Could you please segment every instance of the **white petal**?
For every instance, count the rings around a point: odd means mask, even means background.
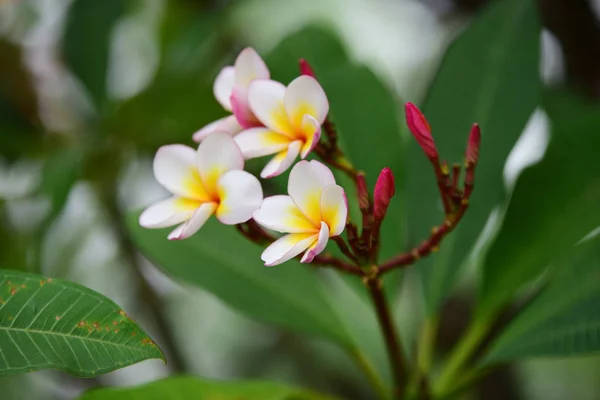
[[[248,92],[248,99],[249,105],[253,113],[262,124],[274,131],[285,134],[294,138],[294,132],[284,107],[283,101],[286,90],[285,86],[278,82],[271,80],[260,79],[251,82]]]
[[[268,197],[264,199],[259,209],[253,213],[254,220],[261,225],[269,229],[285,233],[316,233],[318,228],[309,220],[305,217],[297,206],[293,201],[290,196],[282,195]]]
[[[347,199],[343,188],[338,185],[329,185],[324,188],[322,192],[320,201],[321,211],[321,220],[329,226],[330,236],[337,236],[341,234],[345,227],[347,219],[348,209]]]
[[[270,160],[261,172],[260,176],[263,178],[271,178],[279,175],[289,168],[292,164],[298,155],[302,145],[302,141],[294,141],[288,146],[287,150],[282,151]]]
[[[269,70],[263,60],[253,48],[248,47],[241,51],[235,62],[235,86],[245,88],[249,85],[252,80],[259,78],[266,79],[270,78]]]
[[[318,234],[302,233],[291,233],[282,237],[273,243],[263,251],[261,258],[265,263],[266,266],[272,266],[280,264],[297,256],[313,244],[318,239]]]
[[[336,182],[331,170],[323,164],[315,160],[311,161],[301,161],[296,164],[290,173],[288,184],[288,192],[294,201],[306,216],[315,224],[320,224],[321,220],[321,214],[320,201],[323,188]]]
[[[235,116],[232,115],[219,119],[205,126],[193,134],[193,140],[198,143],[199,143],[209,135],[216,132],[221,131],[226,132],[232,136],[240,132],[242,129],[237,120]]]
[[[208,202],[210,203],[203,203],[194,213],[190,220],[183,224],[179,226],[168,235],[168,240],[179,240],[188,238],[199,230],[213,213],[217,207],[216,203]]]
[[[203,201],[207,201],[209,199],[200,177],[198,169],[196,165],[196,152],[190,147],[183,145],[175,144],[160,147],[157,152],[153,164],[154,174],[158,182],[172,193],[181,196]]]
[[[251,128],[242,132],[234,138],[245,158],[248,159],[277,153],[287,148],[290,143],[290,138],[270,130],[267,128]]]
[[[244,161],[242,153],[232,137],[228,134],[223,132],[218,132],[210,135],[199,145],[197,153],[197,167],[203,183],[209,193],[213,196],[216,194],[216,188],[217,182],[221,175],[226,172],[232,170],[241,170],[244,166]]]
[[[225,66],[220,72],[216,78],[213,87],[213,92],[217,100],[223,107],[226,111],[231,111],[230,97],[233,91],[234,83],[235,71],[234,67],[230,66]]]
[[[318,240],[309,247],[303,256],[301,260],[302,263],[309,263],[313,261],[314,257],[322,252],[325,248],[327,244],[329,237],[330,232],[328,226],[325,222],[321,222],[321,228],[319,232]]]
[[[182,223],[190,219],[201,203],[196,201],[176,196],[156,203],[150,206],[143,211],[139,218],[140,225],[146,228],[163,228]]]
[[[259,208],[263,197],[262,188],[257,178],[248,172],[239,170],[225,172],[218,181],[218,191],[220,198],[220,202],[216,212],[216,216],[222,223],[230,225],[237,224],[248,221],[252,217],[252,213]]]
[[[321,135],[321,129],[320,125],[317,120],[313,117],[309,115],[304,115],[302,129],[306,138],[300,154],[303,160],[314,148],[318,143],[320,139]]]
[[[329,104],[325,92],[319,83],[312,77],[306,75],[302,75],[295,79],[288,85],[284,98],[284,107],[294,126],[300,126],[302,123],[303,116],[307,114],[313,116],[318,122],[320,126],[323,123],[329,110]]]

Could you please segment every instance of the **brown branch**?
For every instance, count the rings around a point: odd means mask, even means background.
[[[332,267],[343,272],[359,276],[363,276],[363,271],[358,267],[348,263],[333,256],[329,254],[323,254],[315,256],[315,257],[311,263],[311,265],[328,267]]]

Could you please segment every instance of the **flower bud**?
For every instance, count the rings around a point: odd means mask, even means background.
[[[356,177],[357,187],[357,191],[359,207],[362,212],[368,212],[369,208],[369,195],[366,183],[364,173],[358,173]]]
[[[428,158],[432,161],[437,161],[438,157],[438,153],[431,132],[431,128],[425,117],[421,112],[414,104],[407,102],[405,105],[405,113],[407,125]]]
[[[467,166],[477,164],[480,144],[481,140],[481,133],[478,124],[473,124],[470,133],[467,146],[465,157]]]
[[[299,60],[299,62],[301,75],[307,75],[316,78],[313,70],[309,63],[304,59],[303,58]]]
[[[380,222],[385,216],[390,202],[395,193],[395,186],[393,173],[390,168],[386,167],[381,172],[376,183],[374,191],[374,198],[373,219]]]

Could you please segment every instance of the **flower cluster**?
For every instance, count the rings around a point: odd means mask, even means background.
[[[324,90],[313,76],[301,75],[286,86],[270,78],[270,72],[262,59],[252,48],[246,48],[238,56],[234,65],[223,68],[216,78],[213,88],[215,98],[231,115],[213,122],[193,134],[193,140],[200,143],[197,150],[181,144],[167,145],[159,149],[154,160],[155,179],[174,196],[148,207],[139,218],[140,225],[149,228],[162,228],[178,225],[167,237],[174,240],[184,239],[197,232],[213,213],[221,223],[232,225],[242,224],[252,219],[266,228],[288,234],[276,240],[263,252],[262,258],[266,265],[276,265],[295,257],[304,252],[300,262],[310,262],[324,250],[329,238],[340,235],[346,225],[348,207],[344,190],[336,184],[333,174],[328,167],[317,161],[301,161],[294,166],[290,173],[287,196],[280,195],[264,198],[259,179],[243,170],[245,159],[274,155],[259,175],[263,178],[275,177],[287,170],[299,156],[304,160],[318,144],[322,126],[330,108]]]

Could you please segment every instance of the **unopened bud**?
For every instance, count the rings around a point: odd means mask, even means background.
[[[395,193],[395,186],[393,173],[390,168],[386,167],[381,172],[376,183],[374,191],[373,219],[380,222],[385,216],[391,200]]]
[[[301,75],[307,75],[316,78],[313,70],[309,63],[304,59],[303,58],[299,60],[299,62]]]
[[[438,159],[438,153],[431,132],[431,128],[426,118],[414,104],[407,102],[405,105],[405,113],[407,126],[414,136],[426,155],[430,160],[435,161]]]
[[[479,149],[481,141],[481,133],[478,124],[473,124],[470,133],[467,146],[465,157],[467,165],[472,165],[477,164],[479,152]]]
[[[366,183],[364,173],[358,173],[356,177],[357,188],[357,192],[359,207],[362,212],[368,212],[369,208],[369,194]]]

